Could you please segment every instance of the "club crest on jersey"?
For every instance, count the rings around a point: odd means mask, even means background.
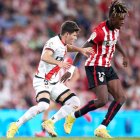
[[[105,73],[103,72],[98,72],[98,76],[100,81],[103,82],[104,81],[104,77]]]
[[[96,32],[93,32],[89,38],[88,41],[94,40],[97,35]]]
[[[53,47],[53,42],[49,42],[49,47]]]

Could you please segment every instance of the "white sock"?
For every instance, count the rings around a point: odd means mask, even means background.
[[[44,102],[39,102],[37,105],[32,107],[28,110],[27,109],[27,113],[26,111],[25,114],[19,118],[19,119],[16,123],[19,128],[23,123],[24,123],[32,118],[38,114],[48,109],[49,105],[48,103]]]
[[[72,112],[71,115],[73,118],[76,118],[74,114],[76,113],[74,112]]]
[[[65,102],[65,106],[64,104],[57,113],[53,115],[53,117],[51,119],[54,123],[59,120],[66,117],[67,116],[76,110],[80,105],[80,101],[78,97],[76,96],[71,97],[69,100],[68,100]]]
[[[58,111],[59,112],[57,112],[52,116],[50,120],[52,120],[54,123],[59,120],[66,117],[68,115],[72,112],[73,112],[73,110],[72,106],[68,105],[65,105],[61,107]]]
[[[98,126],[98,128],[103,129],[101,128],[106,129],[106,126],[101,124],[101,125]]]

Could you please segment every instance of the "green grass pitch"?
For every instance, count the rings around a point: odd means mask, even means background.
[[[21,138],[13,138],[9,140],[100,140],[103,138],[99,138],[91,137],[93,138],[81,137],[71,137],[67,138],[63,137],[57,138],[47,138],[49,137],[43,138],[32,138],[34,137],[27,138],[23,137],[25,138],[19,137]],[[114,138],[111,140],[140,140],[140,138],[133,138],[135,137],[130,138],[126,137],[128,138],[123,137],[125,138]],[[5,138],[0,138],[0,140],[8,140]]]

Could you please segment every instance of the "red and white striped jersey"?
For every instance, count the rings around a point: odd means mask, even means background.
[[[113,55],[115,51],[115,46],[117,42],[117,39],[119,35],[119,30],[117,29],[113,30],[109,30],[109,29],[106,24],[107,24],[106,21],[104,21],[95,28],[94,28],[93,32],[90,37],[89,36],[88,42],[92,41],[94,43],[93,48],[95,52],[95,54],[94,55],[90,55],[88,59],[86,60],[85,65],[86,66],[100,66],[109,67],[111,66],[111,62]]]
[[[44,46],[42,53],[42,55],[46,52],[44,51],[51,50],[55,53],[53,53],[53,58],[59,61],[63,61],[66,53],[67,52],[67,48],[62,41],[61,41],[59,36],[56,36],[48,40]],[[37,76],[40,77],[41,77],[49,81],[50,81],[50,83],[58,82],[59,78],[58,71],[59,73],[60,68],[59,66],[47,63],[47,62],[40,60],[37,72],[36,73]]]

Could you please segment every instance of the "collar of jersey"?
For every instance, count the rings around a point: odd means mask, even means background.
[[[63,42],[61,37],[59,33],[58,36],[63,45],[66,46],[67,44]]]

